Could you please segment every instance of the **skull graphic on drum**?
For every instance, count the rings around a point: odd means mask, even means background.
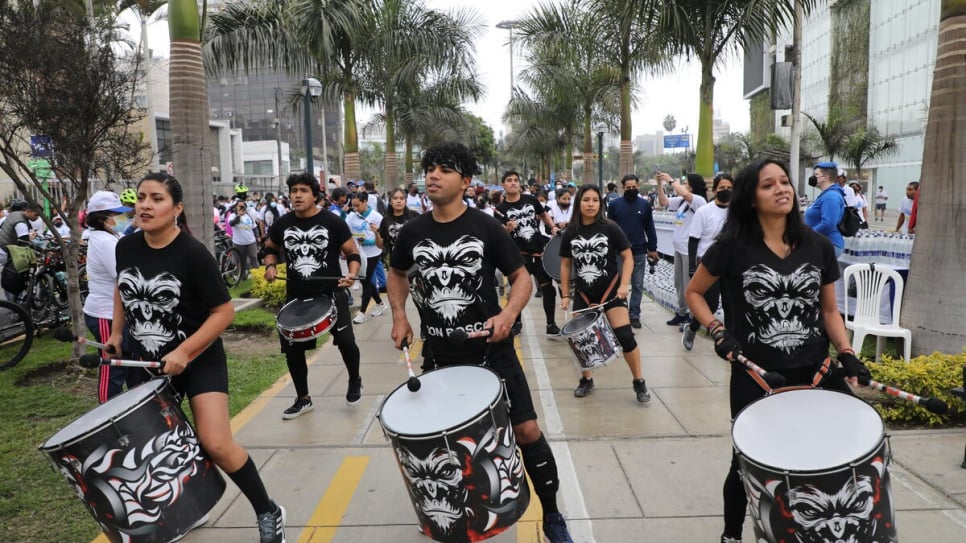
[[[326,227],[315,225],[305,230],[294,228],[285,229],[283,242],[286,252],[286,257],[289,270],[293,270],[303,277],[309,277],[317,270],[321,268],[326,259],[329,241],[329,232]]]
[[[411,276],[414,300],[421,309],[430,311],[439,322],[451,327],[460,322],[463,314],[467,308],[476,303],[483,283],[481,271],[483,266],[484,244],[479,238],[463,235],[452,244],[443,246],[427,239],[420,242],[413,249],[415,269]]]
[[[821,270],[812,263],[801,264],[792,274],[784,275],[764,265],[754,265],[745,272],[743,282],[744,299],[751,310],[745,315],[754,332],[748,337],[749,342],[764,344],[787,353],[792,353],[804,344],[806,340],[817,335],[820,318],[819,310],[820,304],[812,304],[813,310],[802,300],[817,300],[821,289]]]
[[[436,446],[423,454],[404,446],[397,447],[396,452],[424,533],[432,538],[443,541],[466,538],[472,541],[482,540],[506,529],[510,525],[504,525],[506,509],[517,506],[516,501],[524,495],[525,479],[523,465],[516,451],[509,428],[501,427],[488,430],[479,441],[468,436],[455,440],[452,448]]]
[[[608,249],[609,245],[607,236],[603,234],[596,234],[588,238],[578,235],[574,237],[571,243],[571,247],[576,275],[588,286],[593,285],[605,275]]]

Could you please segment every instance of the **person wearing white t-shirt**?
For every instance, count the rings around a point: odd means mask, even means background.
[[[106,343],[110,337],[114,314],[114,293],[117,273],[116,266],[116,246],[121,236],[120,226],[114,218],[132,209],[123,205],[119,197],[111,191],[98,191],[91,196],[87,208],[86,222],[88,235],[86,266],[88,293],[83,306],[84,320],[96,341]],[[102,365],[99,369],[97,393],[98,401],[103,403],[122,392],[125,386],[129,389],[149,379],[151,375],[139,368]],[[126,353],[103,353],[104,357],[110,354],[114,358],[122,358],[128,351],[129,333],[126,325],[122,334],[122,349]]]
[[[915,193],[919,186],[919,182],[912,182],[907,185],[904,198],[899,207],[899,215],[897,225],[895,231],[901,234],[908,234],[908,229],[909,223],[908,218],[911,216]]]
[[[874,198],[875,204],[875,220],[880,221],[884,220],[884,216],[887,205],[888,195],[883,186],[879,185]]]
[[[860,184],[856,182],[853,182],[848,185],[853,189],[856,200],[856,208],[858,209],[860,218],[864,222],[868,222],[868,202],[863,192]]]
[[[858,202],[856,194],[853,188],[847,181],[847,174],[845,170],[838,167],[836,181],[843,189],[845,201],[845,205],[848,207],[858,208]]]
[[[688,247],[689,279],[693,275],[705,252],[714,242],[720,233],[727,218],[728,208],[733,188],[733,178],[728,174],[719,174],[714,178],[712,190],[715,196],[714,201],[697,209],[689,226],[689,243]],[[684,327],[682,338],[682,344],[686,350],[690,351],[693,347],[695,336],[700,327],[698,319],[692,316],[689,323]],[[718,311],[719,289],[717,281],[705,292],[704,297],[712,312]]]
[[[571,204],[573,197],[568,189],[564,188],[558,188],[555,192],[555,198],[548,203],[548,207],[550,212],[551,220],[560,230],[565,228],[571,219],[573,208]]]
[[[677,304],[674,317],[667,322],[668,325],[676,326],[689,322],[688,309],[684,294],[689,279],[688,270],[688,250],[689,226],[696,211],[705,204],[706,184],[704,178],[697,174],[686,174],[681,180],[673,179],[668,173],[662,172],[656,175],[659,203],[675,214],[673,237],[674,255],[674,281],[677,294]],[[669,184],[676,195],[668,199],[664,189],[664,184]]]
[[[379,289],[371,282],[382,252],[383,241],[379,230],[383,217],[378,211],[369,206],[369,195],[364,192],[360,192],[350,201],[353,210],[348,213],[345,219],[351,234],[359,246],[362,257],[366,259],[366,274],[362,284],[362,298],[359,311],[353,322],[360,325],[368,320],[365,312],[370,300],[374,301],[376,305],[370,316],[377,317],[385,313],[388,307],[380,297]]]
[[[258,267],[257,256],[256,229],[257,223],[253,210],[250,210],[244,201],[236,201],[229,214],[228,222],[231,227],[231,235],[234,246],[239,250],[241,257],[241,273],[240,280],[247,280],[249,268]]]
[[[406,198],[406,208],[420,215],[424,211],[423,204],[423,200],[418,190],[416,183],[410,183],[408,187]]]

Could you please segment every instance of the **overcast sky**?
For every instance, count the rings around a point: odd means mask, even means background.
[[[468,7],[477,11],[487,28],[476,45],[479,75],[486,89],[486,95],[480,103],[467,105],[470,110],[484,119],[499,137],[502,125],[501,116],[510,96],[510,70],[509,31],[494,28],[498,22],[522,17],[539,4],[540,0],[433,0],[424,0],[429,7],[445,9],[456,7]],[[685,64],[682,60],[680,69],[671,75],[658,78],[646,77],[642,80],[637,105],[632,114],[633,134],[638,135],[663,130],[662,123],[666,115],[673,115],[677,121],[676,133],[687,127],[692,134],[697,131],[700,73],[698,63]],[[732,59],[716,72],[715,101],[717,116],[730,123],[732,132],[747,132],[750,123],[748,102],[742,99],[741,59]],[[149,35],[152,49],[158,54],[167,55],[167,27],[166,20],[151,24]],[[520,72],[522,60],[516,50],[513,68],[516,73]],[[365,122],[366,114],[360,111],[360,120]]]

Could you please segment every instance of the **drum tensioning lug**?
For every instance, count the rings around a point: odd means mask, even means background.
[[[129,447],[131,442],[130,438],[128,435],[121,432],[116,423],[118,419],[112,418],[110,420],[110,424],[113,429],[117,435],[117,442],[120,447],[125,449]]]

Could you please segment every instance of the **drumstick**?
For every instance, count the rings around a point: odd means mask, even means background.
[[[152,368],[163,368],[165,362],[161,361],[144,361],[113,359],[106,359],[93,354],[88,354],[80,357],[79,362],[82,367],[89,368],[96,368],[103,365],[114,366]]]
[[[859,376],[858,380],[861,385],[874,388],[886,394],[921,405],[934,414],[943,415],[948,412],[948,405],[941,399],[934,397],[922,397],[882,383],[866,377]]]
[[[750,360],[740,353],[736,353],[736,360],[752,371],[761,376],[764,380],[772,389],[779,388],[785,385],[786,381],[782,374],[772,371],[765,370]]]
[[[401,344],[409,376],[407,383],[407,387],[411,392],[415,392],[419,390],[421,386],[421,383],[415,374],[412,368],[412,364],[408,346],[408,341],[404,337]]]
[[[464,342],[469,339],[482,338],[488,337],[492,335],[492,329],[486,329],[479,331],[467,332],[463,329],[457,328],[452,331],[447,338],[450,343],[458,344]]]
[[[350,277],[336,276],[314,276],[312,277],[305,278],[301,280],[308,282],[319,281],[330,281],[334,280],[336,281],[341,280],[346,278],[350,279],[354,281],[363,281],[366,277],[354,276]],[[277,276],[276,279],[283,280],[287,280],[287,276],[283,277],[281,276]]]
[[[72,331],[66,327],[59,327],[54,330],[53,335],[58,341],[65,342],[75,342],[92,347],[100,349],[113,354],[115,351],[113,345],[109,345],[91,340],[84,337],[74,335]]]

